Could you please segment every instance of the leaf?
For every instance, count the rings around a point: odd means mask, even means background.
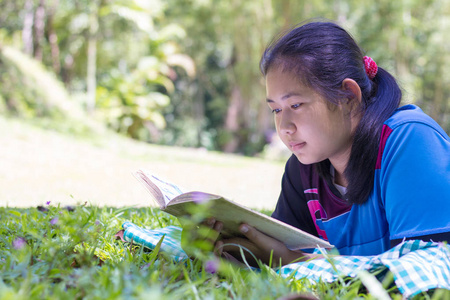
[[[192,58],[185,54],[180,54],[176,53],[178,54],[173,54],[168,56],[167,59],[167,63],[172,66],[178,66],[184,69],[188,75],[190,77],[194,77],[196,73],[195,63],[194,62]]]
[[[376,277],[368,272],[363,270],[358,273],[358,277],[367,289],[372,296],[379,300],[391,300],[390,296],[389,295],[382,285],[377,279]]]
[[[9,213],[20,218],[21,218],[21,214],[22,215],[20,212],[11,210],[10,209]]]
[[[49,277],[60,276],[62,272],[62,270],[55,268],[56,269],[51,269],[49,273]]]
[[[163,235],[161,239],[158,242],[150,255],[150,261],[152,261],[156,260],[158,254],[159,254],[162,243],[165,237],[165,235]]]

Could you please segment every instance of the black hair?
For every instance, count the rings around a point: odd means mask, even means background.
[[[350,34],[337,24],[326,21],[315,21],[298,25],[270,44],[263,54],[260,63],[260,69],[264,76],[272,67],[280,67],[285,71],[293,72],[303,84],[313,89],[330,102],[337,105],[344,98],[351,98],[351,94],[342,87],[342,83],[345,78],[353,79],[360,87],[362,95],[360,108],[361,120],[355,131],[349,161],[343,174],[347,180],[348,184],[346,198],[350,203],[362,204],[367,200],[373,188],[374,176],[382,127],[383,124],[399,106],[402,96],[401,90],[393,76],[379,66],[376,76],[372,80],[366,75],[363,59],[363,52]],[[314,164],[316,169],[323,178],[330,179],[330,163],[328,159]]]

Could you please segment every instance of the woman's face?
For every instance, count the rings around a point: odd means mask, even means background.
[[[352,117],[350,102],[345,99],[338,105],[331,104],[312,89],[302,84],[295,74],[283,71],[279,68],[270,69],[266,77],[266,86],[267,102],[274,115],[277,132],[283,142],[303,164],[310,164],[329,159],[333,166],[341,172],[344,170],[349,158],[352,142],[353,133],[359,119]]]

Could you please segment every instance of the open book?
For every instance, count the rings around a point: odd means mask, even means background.
[[[141,182],[154,198],[161,209],[166,212],[176,217],[181,217],[189,215],[188,205],[195,203],[211,202],[208,211],[210,216],[223,223],[223,229],[220,234],[225,237],[233,237],[242,236],[238,229],[240,224],[246,223],[264,233],[284,243],[289,249],[294,250],[319,247],[328,248],[332,247],[329,243],[299,229],[266,215],[248,208],[221,196],[202,192],[184,192],[181,188],[176,185],[166,181],[145,170],[141,169],[134,173],[135,177]]]

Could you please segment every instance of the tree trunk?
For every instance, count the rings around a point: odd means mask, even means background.
[[[291,13],[292,15],[291,5],[291,1],[289,0],[287,0],[282,2],[282,12],[284,24],[283,25],[283,30],[287,30],[289,28],[293,25],[292,22]]]
[[[239,113],[242,109],[242,101],[243,103],[241,92],[238,86],[236,84],[233,88],[230,99],[230,103],[228,107],[226,120],[225,123],[225,127],[226,131],[230,134],[230,138],[227,142],[224,147],[224,152],[232,153],[237,151],[239,144],[240,139],[237,133],[240,128],[240,113]]]
[[[439,65],[434,82],[434,97],[430,114],[431,117],[439,123],[443,125],[443,121],[445,121],[441,118],[445,115],[446,109],[446,105],[444,106],[443,107],[444,93],[442,78],[444,79],[442,67],[443,63],[442,61]]]
[[[43,57],[43,48],[45,29],[45,0],[40,0],[39,5],[36,10],[35,14],[35,18],[34,29],[35,33],[34,56],[37,60],[42,61]]]
[[[274,126],[273,122],[273,118],[264,100],[265,96],[264,84],[258,84],[256,85],[261,91],[260,93],[261,97],[256,97],[259,102],[257,105],[257,134],[264,137],[267,140],[265,137],[270,131],[273,131]],[[262,54],[264,52],[270,37],[271,39],[274,33],[270,31],[269,38],[267,34],[267,29],[263,25],[271,22],[274,18],[273,3],[269,0],[265,0],[264,8],[259,11],[260,15],[261,15],[258,19],[258,26],[256,26],[255,30],[258,30],[259,36],[259,50],[258,52]],[[291,17],[289,17],[289,24],[287,19],[286,21],[285,19],[284,26],[287,30],[287,26],[292,26],[291,21]],[[262,75],[258,73],[260,77],[255,80],[255,83],[260,82],[264,82],[264,78],[262,78]],[[290,5],[291,1],[286,1],[290,3],[283,9],[286,10]],[[288,13],[284,10],[283,15],[285,15]]]
[[[33,54],[33,33],[34,13],[34,9],[33,0],[27,0],[25,3],[25,13],[23,26],[22,37],[24,48],[24,52],[30,56],[34,55]]]
[[[60,54],[58,42],[58,38],[54,27],[53,21],[55,13],[59,4],[59,0],[54,0],[49,10],[48,15],[47,23],[48,29],[48,37],[51,49],[51,53],[52,63],[53,69],[56,74],[59,74],[61,69],[60,62]]]
[[[66,87],[66,88],[70,89],[74,72],[74,60],[73,56],[69,53],[64,58],[63,62],[63,66],[61,72],[62,79]]]
[[[98,5],[96,1],[92,1],[91,6],[89,20],[88,48],[87,53],[87,91],[86,108],[88,113],[92,113],[95,109],[96,97],[96,68],[97,46],[97,37],[99,25],[98,22]]]
[[[337,21],[341,24],[345,24],[347,20],[347,18],[344,10],[342,6],[343,6],[343,4],[341,0],[338,0],[334,2],[334,10],[336,14],[336,17]]]

